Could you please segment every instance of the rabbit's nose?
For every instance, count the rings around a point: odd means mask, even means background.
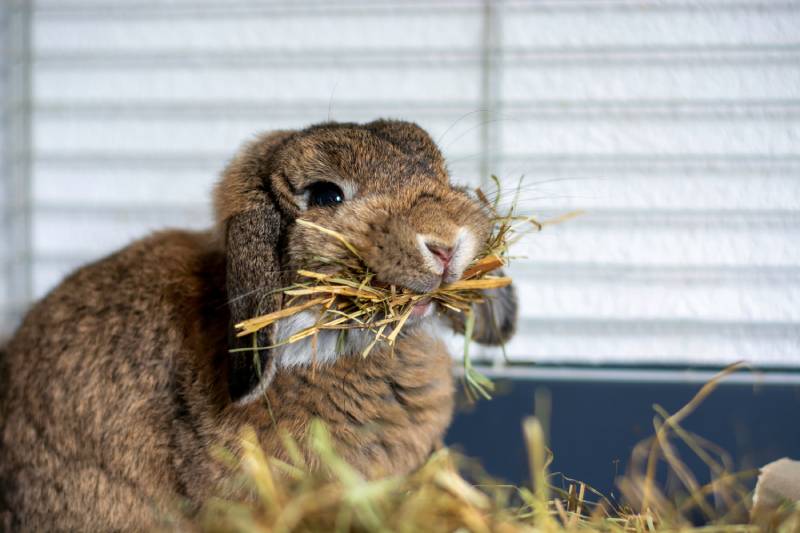
[[[448,247],[430,243],[431,242],[426,242],[426,247],[441,263],[444,271],[446,271],[453,257],[454,251],[452,247]]]
[[[464,269],[473,258],[476,251],[476,242],[472,233],[465,228],[459,228],[452,240],[445,237],[422,234],[417,234],[417,247],[427,271],[441,278],[444,283],[451,283],[460,277]]]

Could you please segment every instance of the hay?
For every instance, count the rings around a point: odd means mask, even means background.
[[[673,416],[659,409],[654,420],[656,436],[643,442],[633,454],[629,471],[619,484],[627,503],[614,503],[585,484],[562,476],[562,484],[556,484],[557,477],[547,472],[552,459],[539,420],[533,416],[522,423],[529,454],[532,487],[514,487],[487,480],[473,486],[458,473],[463,460],[445,448],[434,453],[425,465],[412,474],[368,481],[338,455],[326,428],[318,421],[312,425],[306,443],[320,468],[310,473],[298,443],[284,437],[289,463],[266,457],[252,429],[243,433],[243,453],[238,461],[229,455],[228,463],[241,474],[240,483],[250,497],[237,500],[210,499],[198,517],[198,528],[207,531],[237,531],[254,533],[339,531],[520,533],[525,532],[667,532],[762,531],[759,527],[746,523],[751,498],[740,482],[752,473],[734,473],[721,466],[713,446],[680,428],[680,422],[723,378],[737,368],[732,366],[715,377],[687,406]],[[676,496],[663,494],[647,464],[660,461],[672,473],[687,469],[671,452],[675,442],[686,443],[709,467],[715,478],[706,486],[694,486],[688,478],[682,481],[685,492]],[[694,528],[687,515],[714,500],[726,502],[725,509],[706,516],[707,524],[701,528]],[[800,520],[800,504],[781,508],[782,531],[796,531]]]
[[[281,310],[249,319],[235,325],[238,337],[250,335],[280,320],[309,309],[319,308],[319,316],[315,324],[269,346],[235,349],[241,351],[270,349],[319,335],[324,330],[338,331],[342,345],[347,331],[354,329],[368,330],[375,338],[360,353],[366,358],[379,342],[385,343],[392,349],[416,305],[431,301],[452,312],[465,314],[465,338],[464,357],[465,379],[469,396],[489,398],[492,386],[489,380],[475,371],[469,359],[469,347],[474,324],[473,305],[485,302],[484,290],[501,288],[512,284],[511,277],[494,275],[497,270],[509,264],[509,246],[530,231],[539,231],[546,225],[558,223],[576,216],[579,212],[572,212],[556,219],[540,222],[532,216],[517,215],[516,211],[519,189],[507,212],[502,215],[498,213],[500,195],[499,180],[493,176],[497,189],[493,204],[479,188],[476,193],[483,203],[491,210],[493,230],[483,249],[465,270],[460,280],[444,285],[429,293],[416,293],[406,288],[378,283],[355,246],[341,233],[303,219],[297,219],[296,223],[320,232],[339,242],[351,255],[348,261],[338,262],[339,268],[336,274],[330,275],[308,270],[297,270],[298,280],[292,285],[281,290],[285,297],[285,305]],[[330,262],[330,258],[319,258],[324,262]]]

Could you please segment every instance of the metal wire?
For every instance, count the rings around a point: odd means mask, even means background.
[[[31,195],[30,171],[31,167],[31,62],[30,58],[31,42],[31,4],[25,0],[3,2],[4,50],[16,50],[17,54],[11,57],[5,55],[3,63],[4,117],[3,132],[4,146],[2,163],[5,198],[3,228],[7,245],[4,277],[6,300],[3,304],[0,335],[10,330],[16,322],[20,312],[30,301],[32,296]]]

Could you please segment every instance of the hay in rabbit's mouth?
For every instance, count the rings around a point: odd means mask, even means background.
[[[334,275],[301,269],[297,271],[297,281],[290,286],[282,289],[285,299],[285,307],[278,311],[246,320],[236,325],[238,337],[252,334],[280,320],[314,308],[320,310],[316,323],[268,347],[243,348],[239,351],[269,349],[315,337],[322,331],[331,330],[339,332],[340,345],[344,345],[345,336],[349,330],[368,330],[374,337],[360,354],[365,358],[381,341],[393,349],[398,337],[413,317],[420,314],[420,307],[428,303],[465,316],[465,338],[464,361],[467,389],[471,396],[478,394],[489,399],[492,383],[473,369],[469,357],[469,345],[474,323],[473,305],[483,303],[487,297],[484,291],[506,287],[512,283],[512,278],[496,274],[497,270],[509,263],[509,246],[525,233],[541,230],[544,225],[560,222],[577,214],[573,212],[557,219],[539,222],[532,216],[516,214],[517,196],[505,214],[498,214],[499,198],[499,180],[493,177],[498,188],[494,203],[490,202],[481,189],[476,189],[477,196],[490,209],[493,229],[483,248],[457,281],[442,285],[430,292],[419,293],[407,288],[380,283],[356,249],[343,234],[304,219],[297,219],[296,223],[313,229],[335,239],[349,251],[351,256],[348,261],[336,263],[339,269]],[[320,262],[330,262],[325,258],[319,258]]]

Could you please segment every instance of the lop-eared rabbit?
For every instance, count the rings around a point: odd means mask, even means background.
[[[337,342],[335,332],[322,332],[313,347],[308,340],[254,353],[230,350],[254,345],[267,347],[314,322],[314,310],[286,319],[247,338],[236,338],[234,323],[282,308],[281,288],[290,285],[298,267],[331,273],[350,252],[336,240],[294,222],[300,217],[344,234],[380,281],[424,292],[458,278],[486,241],[492,226],[490,210],[468,190],[451,185],[443,156],[427,133],[411,122],[380,120],[365,124],[325,123],[302,130],[266,133],[243,147],[229,164],[214,192],[216,227],[206,232],[172,230],[155,233],[75,272],[32,308],[2,354],[0,473],[1,524],[9,531],[100,530],[140,530],[162,525],[179,501],[185,513],[231,485],[231,470],[211,457],[219,446],[237,453],[242,427],[253,426],[267,454],[286,458],[279,434],[285,432],[302,442],[311,421],[319,418],[327,425],[339,453],[369,478],[411,472],[440,444],[452,415],[454,390],[450,357],[433,323],[463,330],[463,321],[425,303],[417,305],[393,352],[380,342],[366,359],[360,355],[370,336],[351,331],[345,343]],[[476,309],[475,341],[491,344],[503,343],[514,330],[517,305],[512,287],[492,291]]]

